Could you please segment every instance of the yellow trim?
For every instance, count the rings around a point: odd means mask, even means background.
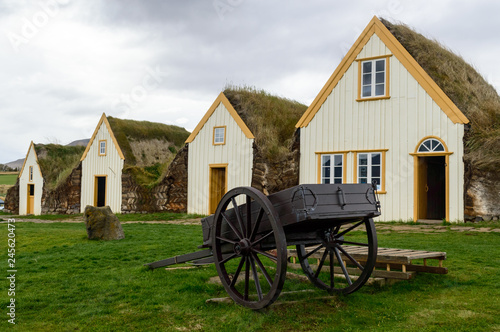
[[[107,154],[107,140],[105,139],[103,140],[99,140],[98,147],[98,155],[101,156],[106,156]],[[101,142],[105,142],[105,150],[104,154],[101,154]]]
[[[105,113],[103,113],[95,130],[82,156],[80,161],[82,161],[86,158],[87,154],[90,149],[99,130],[103,122],[106,126],[110,136],[116,148],[121,159],[124,160],[125,158],[121,149],[115,137],[110,125],[108,121]]]
[[[26,214],[34,214],[34,207],[35,189],[35,184],[29,183],[27,185],[27,201]],[[33,195],[30,195],[30,186],[33,186]],[[31,209],[31,200],[33,200],[33,209]]]
[[[356,101],[360,102],[365,101],[381,100],[386,99],[390,99],[390,91],[389,87],[390,83],[390,58],[392,54],[386,55],[364,58],[354,60],[358,62],[358,93]],[[361,75],[362,71],[362,61],[370,61],[380,59],[385,58],[385,87],[385,96],[365,97],[364,99],[361,95],[361,83],[362,79]]]
[[[418,206],[419,202],[418,198],[419,190],[418,184],[419,178],[418,174],[419,166],[419,157],[432,157],[445,156],[445,217],[447,221],[450,221],[449,208],[449,186],[450,182],[449,171],[449,156],[454,153],[449,151],[447,146],[444,141],[440,138],[436,136],[431,135],[425,137],[419,141],[415,148],[415,153],[408,153],[413,156],[414,162],[414,209],[413,218],[416,223],[418,219]],[[426,140],[431,138],[439,141],[443,144],[445,151],[443,152],[428,152],[422,153],[417,151],[420,145]]]
[[[336,152],[315,152],[316,155],[317,153],[317,183],[321,185],[321,170],[322,166],[321,161],[321,157],[324,155],[343,155],[343,165],[342,183],[347,183],[347,153],[351,152],[349,151],[338,151]]]
[[[104,174],[105,175],[94,175],[94,207],[97,207],[97,178],[100,177],[105,177],[105,197],[105,202],[104,206],[108,205],[107,204],[108,183],[108,178],[107,180],[108,175]]]
[[[238,114],[234,108],[226,97],[222,91],[212,105],[198,124],[191,134],[184,143],[191,143],[195,138],[206,123],[215,111],[218,106],[222,103],[241,129],[247,138],[251,139],[255,138],[254,136],[247,126]]]
[[[386,175],[386,153],[389,149],[370,149],[366,150],[354,150],[350,151],[353,152],[354,156],[354,161],[353,182],[358,184],[357,171],[358,162],[357,157],[358,153],[367,153],[380,152],[381,154],[381,161],[382,165],[381,170],[381,190],[379,190],[375,191],[379,194],[385,194],[387,193],[385,185]]]
[[[418,149],[422,143],[426,140],[431,139],[435,139],[439,141],[443,146],[445,150],[445,153],[449,151],[449,150],[446,144],[442,139],[437,136],[431,135],[430,135],[423,138],[418,142],[414,151],[415,154],[424,154],[426,153],[419,153],[418,150]],[[431,155],[434,155],[436,152],[433,152],[432,151]],[[436,153],[441,153],[443,152],[438,152]],[[453,152],[449,153],[452,154]]]
[[[224,168],[225,170],[225,185],[224,194],[227,193],[228,189],[228,166],[227,162],[222,164],[209,164],[209,187],[208,189],[209,193],[208,198],[209,196],[208,203],[209,201],[208,208],[208,214],[214,214],[210,211],[211,209],[212,194],[211,186],[212,180],[212,169],[215,168]]]
[[[34,154],[35,156],[35,160],[37,164],[40,175],[42,178],[43,180],[43,174],[42,176],[41,170],[36,152],[33,141],[31,141],[30,144],[28,151],[24,160],[23,165],[20,172],[19,171],[18,178],[19,178],[22,176],[26,163],[27,160],[31,149],[33,149]]]
[[[214,126],[213,131],[213,137],[212,144],[215,145],[225,145],[226,143],[226,137],[227,127],[225,126]],[[223,142],[221,143],[215,143],[215,130],[218,128],[224,128],[224,135]]]
[[[470,121],[467,118],[451,100],[423,69],[417,62],[390,32],[375,15],[361,34],[324,86],[313,102],[303,115],[296,125],[297,128],[302,127],[306,127],[313,118],[332,91],[364,47],[371,37],[375,34],[381,39],[388,48],[424,89],[450,119],[454,123],[466,124]]]

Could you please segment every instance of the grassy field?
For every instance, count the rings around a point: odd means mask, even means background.
[[[6,174],[0,174],[0,185],[14,185],[16,182],[18,175],[17,173],[8,173]]]
[[[123,224],[126,237],[123,241],[87,241],[84,223],[54,223],[50,224],[16,223],[16,329],[20,331],[66,331],[70,330],[91,331],[131,330],[146,331],[164,330],[181,331],[199,330],[208,331],[261,330],[284,331],[363,331],[367,330],[392,331],[500,331],[500,287],[499,233],[449,232],[430,234],[407,234],[395,233],[379,235],[379,246],[442,251],[447,251],[448,258],[444,264],[450,269],[447,275],[418,274],[415,279],[390,286],[365,286],[359,291],[348,296],[333,296],[324,298],[327,294],[315,289],[311,284],[287,279],[284,290],[315,290],[309,293],[287,295],[265,310],[255,312],[234,304],[207,304],[206,299],[226,296],[223,287],[207,281],[217,275],[214,265],[195,269],[167,271],[163,269],[148,271],[142,264],[176,255],[195,251],[201,242],[201,226],[161,224]],[[7,330],[8,281],[4,277],[0,282],[1,330]],[[7,225],[0,226],[0,250],[3,254],[2,269],[7,275]]]

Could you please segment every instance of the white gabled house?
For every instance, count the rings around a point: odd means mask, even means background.
[[[187,209],[188,213],[210,214],[214,213],[218,203],[224,194],[229,190],[235,187],[251,185],[252,179],[253,152],[252,147],[254,140],[253,135],[224,94],[221,92],[187,140],[188,148],[188,190]]]
[[[82,170],[81,187],[81,211],[82,213],[87,205],[96,206],[109,206],[114,213],[120,213],[122,205],[122,172],[124,164],[124,156],[118,144],[104,112],[85,150],[81,159]]]
[[[464,219],[464,126],[470,121],[408,52],[379,19],[374,17],[351,48],[297,124],[300,131],[300,183],[369,183],[376,181],[382,208],[381,220],[442,219],[453,221]]]
[[[41,215],[41,202],[42,198],[44,181],[38,161],[38,159],[33,141],[31,141],[23,166],[19,174],[19,215],[26,215],[30,214],[37,215]]]

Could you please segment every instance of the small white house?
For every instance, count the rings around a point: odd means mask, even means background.
[[[124,156],[118,144],[104,112],[85,150],[81,159],[82,167],[81,190],[81,212],[84,212],[86,206],[89,205],[99,207],[108,205],[114,213],[120,213],[122,202],[122,172],[124,164]]]
[[[187,209],[188,213],[210,214],[214,213],[218,203],[224,194],[230,189],[240,186],[250,186],[252,181],[252,174],[253,156],[252,145],[254,141],[253,135],[222,91],[186,141],[188,145],[188,202]]]
[[[23,166],[19,174],[19,215],[27,215],[31,214],[36,215],[41,215],[41,204],[44,181],[38,161],[38,159],[33,141],[31,141]]]
[[[431,78],[378,18],[374,17],[359,37],[297,124],[300,131],[300,183],[369,183],[376,181],[382,208],[381,220],[444,219],[451,221],[464,220],[464,147],[463,143],[464,125],[470,121]]]

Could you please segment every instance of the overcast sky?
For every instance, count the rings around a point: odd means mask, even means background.
[[[64,144],[91,136],[102,113],[120,118],[152,121],[180,125],[191,131],[227,84],[253,86],[309,105],[338,65],[347,51],[374,15],[405,23],[428,37],[436,39],[469,62],[500,92],[500,67],[498,60],[500,53],[500,0],[425,0],[415,1],[393,0],[333,1],[295,0],[281,1],[247,0],[122,0],[33,0],[0,0],[0,164],[25,157],[30,142]]]

